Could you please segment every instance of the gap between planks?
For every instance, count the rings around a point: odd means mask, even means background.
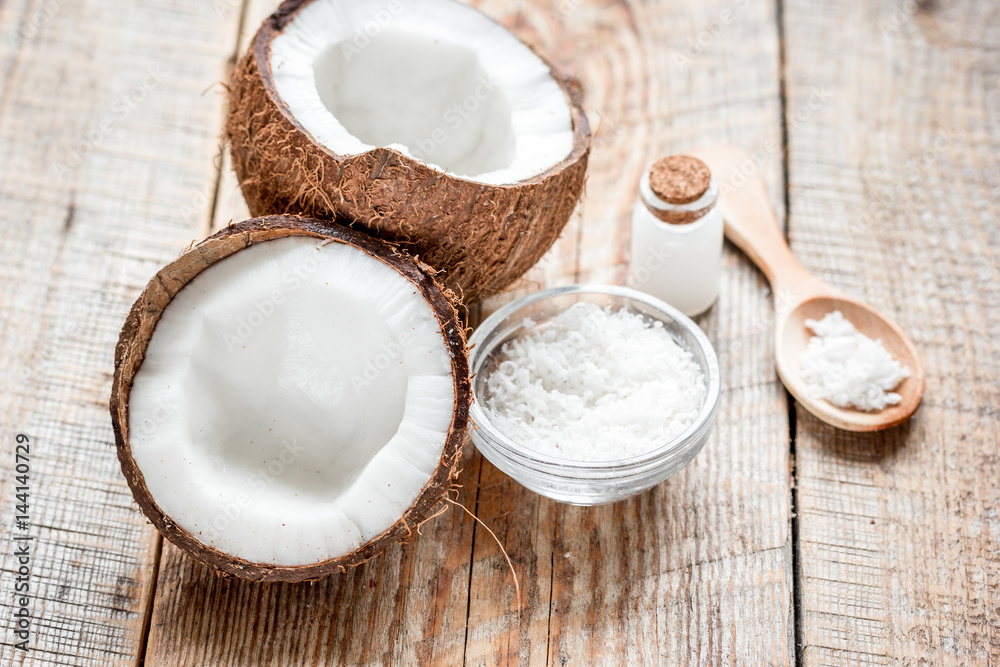
[[[594,267],[585,272],[584,267],[586,263],[582,254],[582,250],[585,245],[585,238],[588,234],[593,235],[584,228],[579,219],[580,214],[578,211],[572,224],[576,224],[576,229],[568,230],[575,242],[571,263],[572,271],[567,273],[577,282],[586,278],[594,279],[601,278],[601,275],[594,276]],[[227,171],[225,151],[222,151],[216,175],[215,191],[210,220],[221,212],[225,211],[228,200],[225,196],[226,179],[233,180]],[[559,647],[552,640],[560,636],[560,626],[556,628],[556,637],[552,637],[553,623],[553,612],[555,600],[555,571],[553,567],[549,574],[550,588],[548,594],[549,602],[547,612],[547,622],[546,663],[550,662],[555,650],[558,655]],[[473,569],[476,565],[475,560],[475,547],[474,534],[478,527],[473,525],[473,536],[469,575],[468,597],[466,602],[465,639],[462,650],[464,663],[469,661],[468,652],[470,648],[470,625],[472,597],[472,593],[475,583],[473,579]],[[483,465],[487,465],[477,453],[472,465],[479,465],[475,492],[476,496],[473,505],[478,513],[482,505],[482,496],[483,488],[482,483]],[[750,378],[748,384],[740,386],[742,391],[746,391],[758,384]],[[704,562],[715,563],[726,561],[727,556],[723,555],[717,558],[712,558]],[[552,523],[552,538],[553,542],[558,531],[558,523]],[[245,0],[243,10],[245,14],[248,6],[255,0]],[[555,552],[551,552],[549,556],[550,565],[555,562]],[[503,534],[505,543],[510,538],[506,529]],[[766,550],[772,552],[779,548],[784,550],[785,546],[778,546]],[[686,564],[690,567],[701,563],[696,561]],[[620,262],[614,268],[616,271],[621,268]],[[594,259],[590,258],[589,263],[594,265]],[[614,131],[614,121],[610,127]],[[676,570],[667,570],[667,574]],[[241,17],[241,21],[245,21],[245,17]],[[711,646],[711,637],[708,644]],[[788,640],[786,636],[786,649]],[[613,119],[613,114],[608,116]],[[745,556],[749,554],[739,554]]]
[[[153,560],[150,593],[147,597],[143,612],[142,632],[135,663],[139,667],[144,667],[151,631],[152,619],[157,595],[163,547],[163,536],[157,532]],[[223,179],[223,171],[227,165],[225,158],[226,146],[224,130],[228,105],[228,101],[219,127],[220,133],[220,151],[215,160],[217,167],[215,174],[211,200],[206,214],[201,221],[198,242],[213,233],[213,225]],[[242,0],[241,4],[234,50],[230,58],[230,67],[227,73],[227,80],[219,83],[224,86],[228,86],[229,74],[242,55],[245,44],[244,38],[249,5],[259,0]]]
[[[791,567],[792,646],[790,652],[795,665],[805,665],[803,582],[802,577],[798,495],[797,486],[797,404],[789,392],[785,390],[788,416],[789,448],[790,515]],[[778,72],[782,155],[782,170],[785,219],[785,238],[788,243],[793,222],[791,213],[789,142],[787,68],[787,54],[785,36],[785,0],[775,0],[775,17],[778,40]]]

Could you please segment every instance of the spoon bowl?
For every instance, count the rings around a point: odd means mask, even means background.
[[[823,421],[839,428],[855,431],[873,431],[895,426],[909,419],[921,402],[924,386],[924,377],[918,354],[912,342],[893,322],[864,303],[844,295],[826,294],[804,299],[778,320],[776,334],[776,363],[778,375],[791,394],[810,412]],[[825,400],[818,400],[811,397],[799,371],[799,359],[812,335],[805,325],[807,319],[820,320],[829,313],[838,310],[856,327],[859,332],[874,340],[880,340],[888,352],[912,373],[894,391],[901,396],[901,402],[877,412],[865,412],[853,409],[840,408]]]
[[[770,282],[775,299],[775,358],[779,378],[798,402],[819,419],[838,428],[854,431],[875,431],[895,426],[909,419],[920,405],[924,393],[925,375],[915,344],[897,324],[867,304],[845,294],[811,274],[793,255],[782,234],[757,165],[745,152],[729,145],[698,149],[692,153],[707,164],[720,184],[719,204],[725,223],[725,235],[760,268]],[[837,309],[863,334],[881,342],[890,354],[909,369],[911,374],[894,391],[901,396],[901,403],[876,412],[839,408],[825,400],[812,397],[801,377],[800,356],[813,334],[804,326],[807,319],[819,320]]]

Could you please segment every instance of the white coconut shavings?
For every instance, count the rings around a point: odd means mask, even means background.
[[[807,383],[810,396],[828,401],[839,408],[854,408],[865,411],[878,411],[902,401],[900,395],[892,391],[906,378],[910,376],[910,370],[892,357],[879,340],[873,340],[862,334],[838,311],[833,311],[819,321],[807,319],[804,324],[815,333],[800,357],[801,377]]]
[[[486,379],[486,405],[496,426],[510,438],[539,453],[575,461],[610,461],[643,455],[670,442],[691,426],[705,403],[707,393],[705,377],[690,352],[679,346],[661,323],[624,310],[614,311],[589,303],[578,303],[557,316],[543,330],[507,342],[500,351],[498,368]]]

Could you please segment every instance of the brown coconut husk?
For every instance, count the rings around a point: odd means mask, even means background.
[[[391,245],[342,226],[288,216],[272,216],[232,225],[189,250],[154,276],[132,308],[123,328],[115,354],[115,368],[110,405],[112,421],[122,471],[140,508],[161,534],[196,560],[227,574],[250,580],[291,582],[315,579],[359,565],[395,543],[406,540],[422,522],[429,518],[444,499],[456,478],[467,426],[471,392],[465,333],[456,313],[454,295],[442,289],[433,279],[434,271]],[[392,527],[351,553],[319,563],[290,567],[251,562],[212,548],[172,521],[159,507],[147,488],[142,472],[133,458],[129,440],[129,397],[134,378],[141,365],[159,318],[180,290],[208,267],[251,245],[287,236],[309,236],[352,246],[390,266],[410,281],[431,307],[440,324],[450,350],[456,400],[452,422],[439,465],[414,502]]]
[[[579,88],[553,72],[570,106],[575,138],[571,154],[541,175],[510,185],[496,186],[465,180],[430,168],[421,162],[390,148],[377,148],[355,156],[343,156],[317,144],[292,115],[276,91],[270,67],[270,44],[304,6],[315,0],[288,0],[262,25],[248,51],[233,73],[226,131],[235,169],[251,214],[293,213],[326,220],[345,219],[369,233],[398,244],[443,273],[443,282],[470,303],[506,288],[537,262],[554,243],[571,216],[583,189],[589,154],[590,127],[579,101]]]

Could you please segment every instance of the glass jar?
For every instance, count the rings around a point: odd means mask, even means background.
[[[633,211],[629,284],[666,302],[690,316],[698,315],[709,309],[718,298],[722,263],[723,237],[723,218],[717,206],[718,187],[707,166],[697,158],[686,156],[671,156],[655,163],[642,177],[639,189],[639,199]]]
[[[597,505],[618,501],[645,491],[675,474],[689,464],[706,443],[714,423],[720,395],[720,374],[716,355],[709,340],[696,324],[674,308],[646,294],[624,287],[597,285],[573,285],[544,290],[519,299],[500,309],[479,326],[471,338],[470,368],[473,378],[470,436],[475,445],[490,462],[527,488],[555,500],[576,505]],[[586,462],[561,459],[536,452],[509,438],[492,423],[485,401],[486,379],[496,366],[496,357],[504,343],[514,338],[530,335],[577,302],[591,302],[614,310],[625,309],[662,322],[675,341],[692,354],[704,374],[707,391],[705,403],[691,426],[679,436],[644,455],[623,460]]]

